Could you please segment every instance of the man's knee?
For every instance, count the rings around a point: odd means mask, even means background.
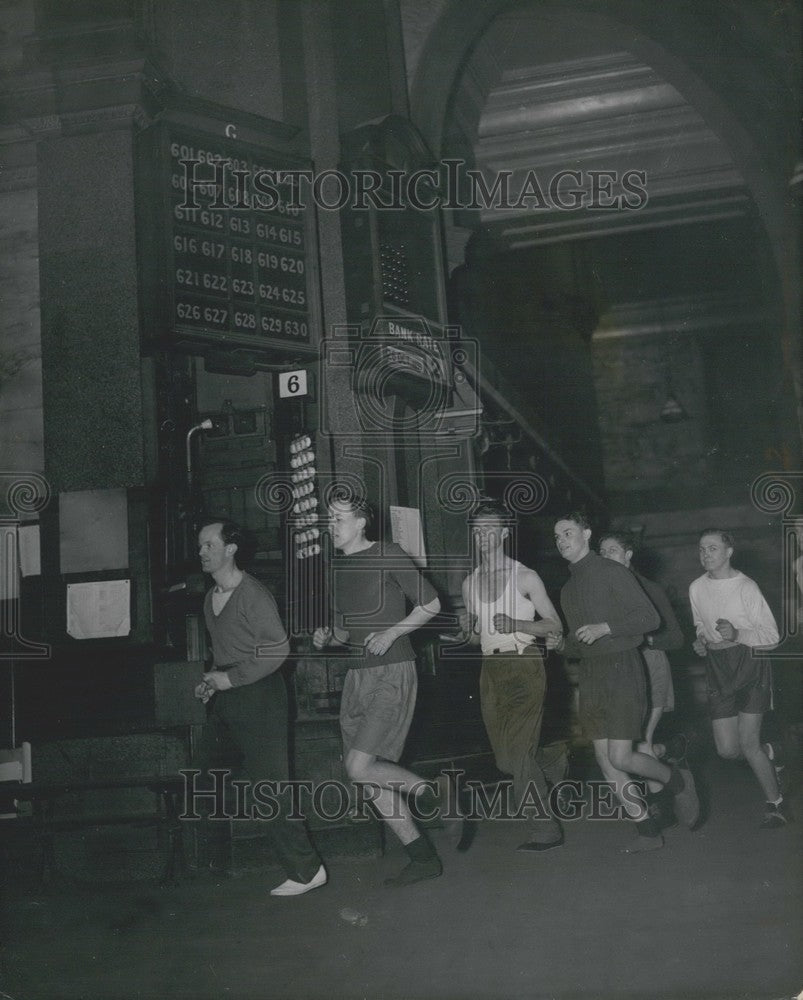
[[[724,760],[740,760],[743,754],[740,745],[740,735],[738,729],[737,721],[735,717],[726,718],[713,720],[713,733],[716,752]]]
[[[726,738],[719,736],[715,736],[715,746],[718,756],[725,760],[738,760],[742,758],[743,753],[738,739]]]
[[[760,741],[757,735],[752,733],[749,734],[739,733],[739,751],[738,756],[748,758],[761,751],[761,746]]]
[[[351,781],[359,783],[366,780],[365,765],[360,763],[346,761],[345,768],[348,777]]]
[[[625,745],[609,744],[608,755],[610,762],[617,770],[624,771],[628,771],[632,762],[633,753],[632,748]]]
[[[363,754],[356,755],[351,753],[347,755],[345,762],[345,770],[350,780],[357,783],[362,783],[371,780],[371,771],[375,759],[367,755]]]

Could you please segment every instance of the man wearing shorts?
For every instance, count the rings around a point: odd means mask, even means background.
[[[420,833],[412,819],[411,806],[417,792],[425,788],[422,779],[398,765],[415,708],[417,685],[416,665],[408,634],[427,623],[441,608],[434,588],[423,578],[410,558],[394,542],[382,546],[366,537],[373,527],[373,510],[367,503],[344,493],[342,499],[335,499],[329,508],[330,528],[334,546],[342,554],[334,560],[333,588],[335,624],[315,630],[313,641],[318,650],[333,642],[348,645],[352,655],[342,694],[340,720],[346,773],[353,782],[372,787],[374,807],[402,843],[410,861],[400,874],[385,881],[388,886],[405,886],[442,874],[441,860],[425,836]]]
[[[638,750],[656,757],[653,747],[653,739],[656,728],[664,712],[671,712],[674,708],[674,691],[670,665],[666,652],[681,648],[683,644],[683,634],[667,594],[660,585],[639,573],[631,564],[636,545],[628,533],[618,531],[606,533],[601,539],[599,549],[602,556],[620,563],[632,571],[661,618],[659,629],[645,635],[645,644],[641,649],[647,668],[649,695],[649,714],[645,728],[643,742],[638,745]]]
[[[535,640],[561,628],[559,618],[538,574],[505,554],[504,547],[510,533],[511,515],[496,503],[483,503],[472,516],[472,534],[480,565],[464,581],[461,589],[467,613],[461,623],[464,633],[480,643],[483,655],[480,679],[481,712],[499,770],[513,775],[513,788],[520,804],[535,789],[541,805],[531,817],[531,836],[517,850],[539,852],[562,846],[563,834],[557,821],[548,812],[549,793],[545,769],[554,784],[565,778],[568,767],[565,744],[558,745],[548,758],[539,746],[546,690],[546,676],[542,654]]]
[[[753,651],[778,644],[779,634],[774,617],[755,581],[731,566],[734,539],[727,531],[707,528],[699,539],[700,561],[706,572],[690,584],[689,595],[697,637],[693,646],[698,655],[705,657],[710,711],[717,753],[725,759],[746,758],[764,793],[766,802],[762,828],[784,827],[789,820],[768,748],[759,741],[763,714],[772,707],[772,683],[770,662]]]
[[[557,549],[570,565],[570,579],[561,590],[561,606],[570,632],[565,638],[556,632],[547,637],[547,647],[579,659],[580,722],[586,735],[593,741],[595,755],[605,778],[610,782],[626,814],[635,821],[638,837],[624,852],[635,853],[663,847],[663,839],[656,821],[649,816],[642,797],[633,794],[629,774],[660,782],[673,794],[678,818],[691,828],[699,819],[699,803],[690,771],[665,764],[633,748],[633,743],[641,738],[646,707],[644,665],[638,650],[645,635],[659,627],[660,617],[631,572],[612,560],[605,559],[589,549],[591,531],[585,516],[575,512],[559,520],[554,527]]]

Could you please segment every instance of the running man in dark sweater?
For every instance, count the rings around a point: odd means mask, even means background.
[[[417,689],[417,671],[408,634],[426,624],[441,609],[437,594],[400,547],[393,543],[382,545],[365,537],[372,530],[374,512],[369,504],[345,494],[330,505],[330,528],[334,545],[342,554],[334,560],[333,589],[336,621],[330,626],[317,628],[312,639],[319,650],[332,643],[348,646],[352,656],[343,688],[340,715],[346,773],[353,782],[371,787],[373,806],[401,842],[411,861],[398,875],[385,881],[388,886],[404,886],[442,874],[441,860],[426,837],[417,830],[410,807],[417,794],[427,791],[423,780],[398,764],[414,712]]]
[[[676,814],[688,827],[694,827],[699,817],[699,805],[691,773],[663,763],[633,749],[633,743],[641,738],[646,707],[644,665],[638,650],[646,634],[659,627],[660,617],[630,570],[589,550],[591,530],[584,516],[574,512],[555,523],[555,538],[558,551],[570,563],[570,579],[561,590],[561,605],[570,633],[565,637],[553,632],[547,639],[547,647],[579,659],[580,721],[586,735],[593,741],[595,755],[605,778],[610,782],[627,815],[635,821],[639,836],[623,852],[634,853],[663,847],[663,838],[655,820],[649,816],[643,798],[625,790],[632,775],[661,782],[674,795]]]
[[[599,547],[600,555],[620,563],[632,571],[662,619],[658,630],[647,634],[641,651],[646,664],[649,683],[649,716],[645,727],[644,740],[638,747],[639,751],[658,757],[653,747],[653,739],[656,728],[664,712],[674,710],[674,691],[670,664],[666,652],[681,648],[683,644],[683,634],[667,594],[659,584],[643,576],[631,565],[636,546],[632,537],[624,531],[614,531],[603,534]]]

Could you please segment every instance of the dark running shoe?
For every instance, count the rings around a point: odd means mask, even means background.
[[[784,800],[777,804],[766,802],[764,815],[761,824],[761,829],[772,829],[784,827],[792,820]]]
[[[663,793],[659,793],[648,803],[648,814],[656,823],[659,829],[664,830],[676,827],[678,823],[672,804]]]
[[[411,860],[407,865],[398,875],[385,879],[384,883],[385,887],[406,887],[422,881],[442,876],[442,865],[436,854],[425,859],[417,860]]]
[[[674,795],[674,809],[677,819],[690,829],[694,829],[699,820],[700,814],[700,806],[692,773],[686,768],[679,766],[678,770],[684,781],[683,788]]]
[[[545,852],[560,847],[564,844],[564,838],[562,830],[557,839],[546,842],[533,840],[523,843],[517,847],[517,851],[522,852]]]
[[[668,763],[673,763],[685,768],[687,767],[687,756],[690,742],[687,736],[681,732],[670,737],[665,744],[665,750],[662,758]]]

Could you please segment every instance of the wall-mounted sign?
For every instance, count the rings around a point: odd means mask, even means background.
[[[398,370],[399,374],[409,375],[427,381],[447,386],[451,386],[451,369],[444,339],[444,332],[442,326],[427,321],[420,317],[403,315],[376,317],[363,334],[363,344],[369,356],[375,346],[380,349],[387,365]]]
[[[279,391],[280,398],[293,398],[307,395],[308,389],[307,371],[303,369],[295,371],[280,373],[278,377]]]
[[[231,345],[242,348],[279,348],[312,353],[317,343],[318,305],[314,295],[315,233],[311,209],[302,202],[292,180],[293,173],[307,169],[309,165],[262,147],[164,120],[142,135],[139,153],[139,217],[149,220],[140,233],[147,338],[163,346]]]

